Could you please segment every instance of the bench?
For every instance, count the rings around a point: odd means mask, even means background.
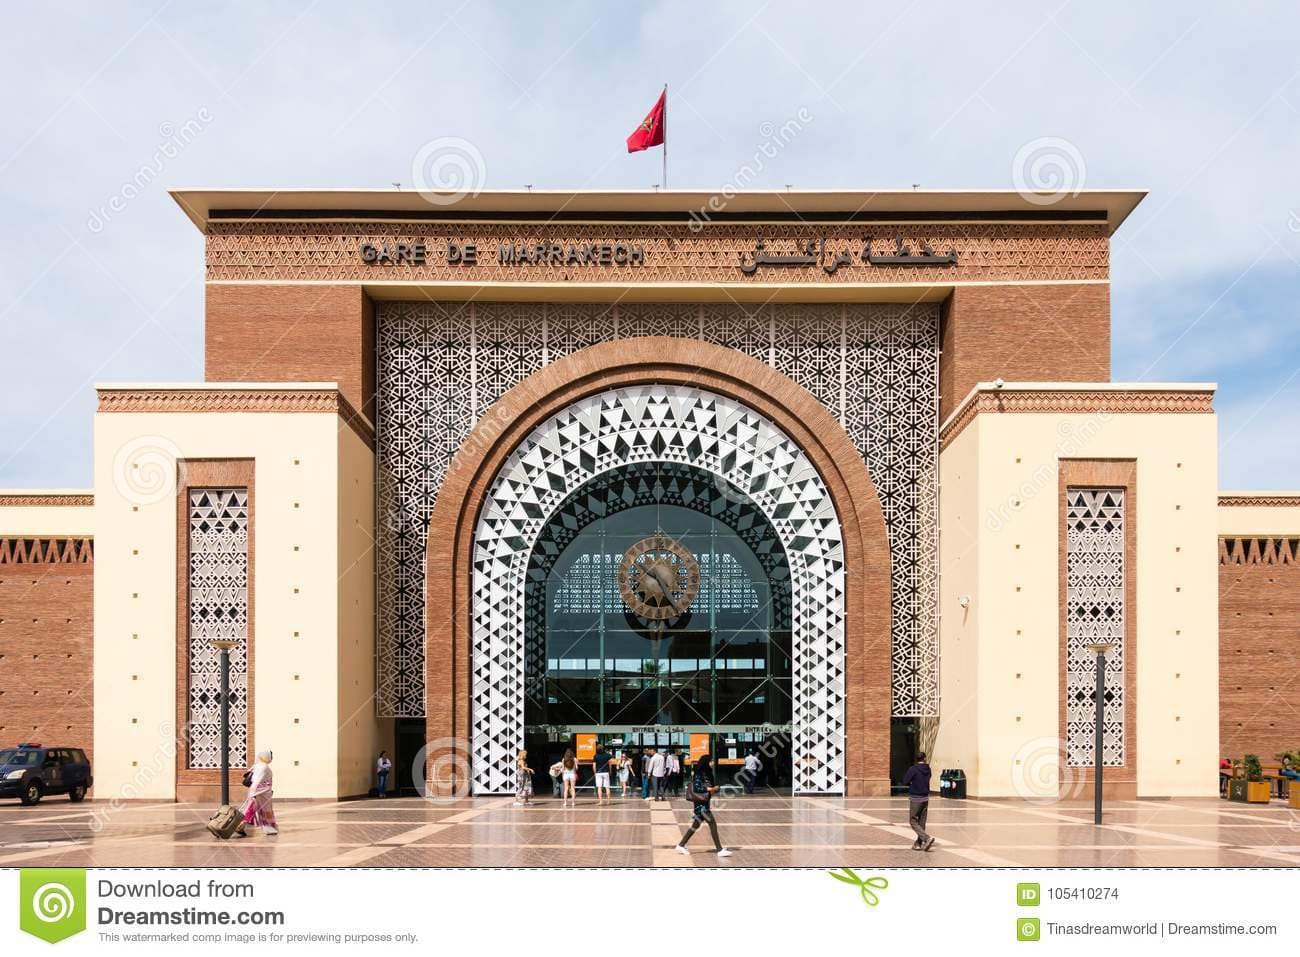
[[[1266,762],[1260,761],[1261,771],[1260,780],[1268,784],[1270,789],[1270,796],[1285,800],[1288,796],[1290,789],[1290,779],[1281,775],[1282,766],[1280,762]],[[1239,764],[1232,768],[1219,767],[1220,796],[1226,797],[1231,779],[1237,776],[1245,776],[1244,765]]]

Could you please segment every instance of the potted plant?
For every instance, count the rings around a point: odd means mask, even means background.
[[[1272,797],[1269,784],[1263,780],[1261,763],[1258,755],[1246,754],[1244,760],[1246,783],[1246,794],[1245,799],[1247,803],[1268,803]]]

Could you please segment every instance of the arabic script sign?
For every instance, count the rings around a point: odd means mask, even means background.
[[[791,254],[780,254],[769,252],[763,239],[759,237],[753,251],[740,253],[739,267],[742,273],[750,276],[761,267],[811,267],[820,266],[827,275],[833,275],[839,268],[853,265],[854,256],[847,247],[837,252],[828,248],[826,240],[809,240],[802,246],[802,250]],[[895,239],[892,251],[883,253],[874,251],[872,238],[864,239],[860,260],[872,266],[939,266],[956,265],[958,257],[954,248],[943,254],[935,253],[928,243],[922,244],[920,251],[915,253],[901,237]]]

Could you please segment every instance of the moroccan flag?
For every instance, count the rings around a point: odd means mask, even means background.
[[[640,151],[665,143],[666,110],[666,87],[655,105],[636,129],[626,140],[628,153]]]

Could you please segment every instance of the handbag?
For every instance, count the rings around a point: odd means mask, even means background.
[[[245,771],[242,777],[242,785],[245,787],[251,787],[253,773],[251,769]]]

